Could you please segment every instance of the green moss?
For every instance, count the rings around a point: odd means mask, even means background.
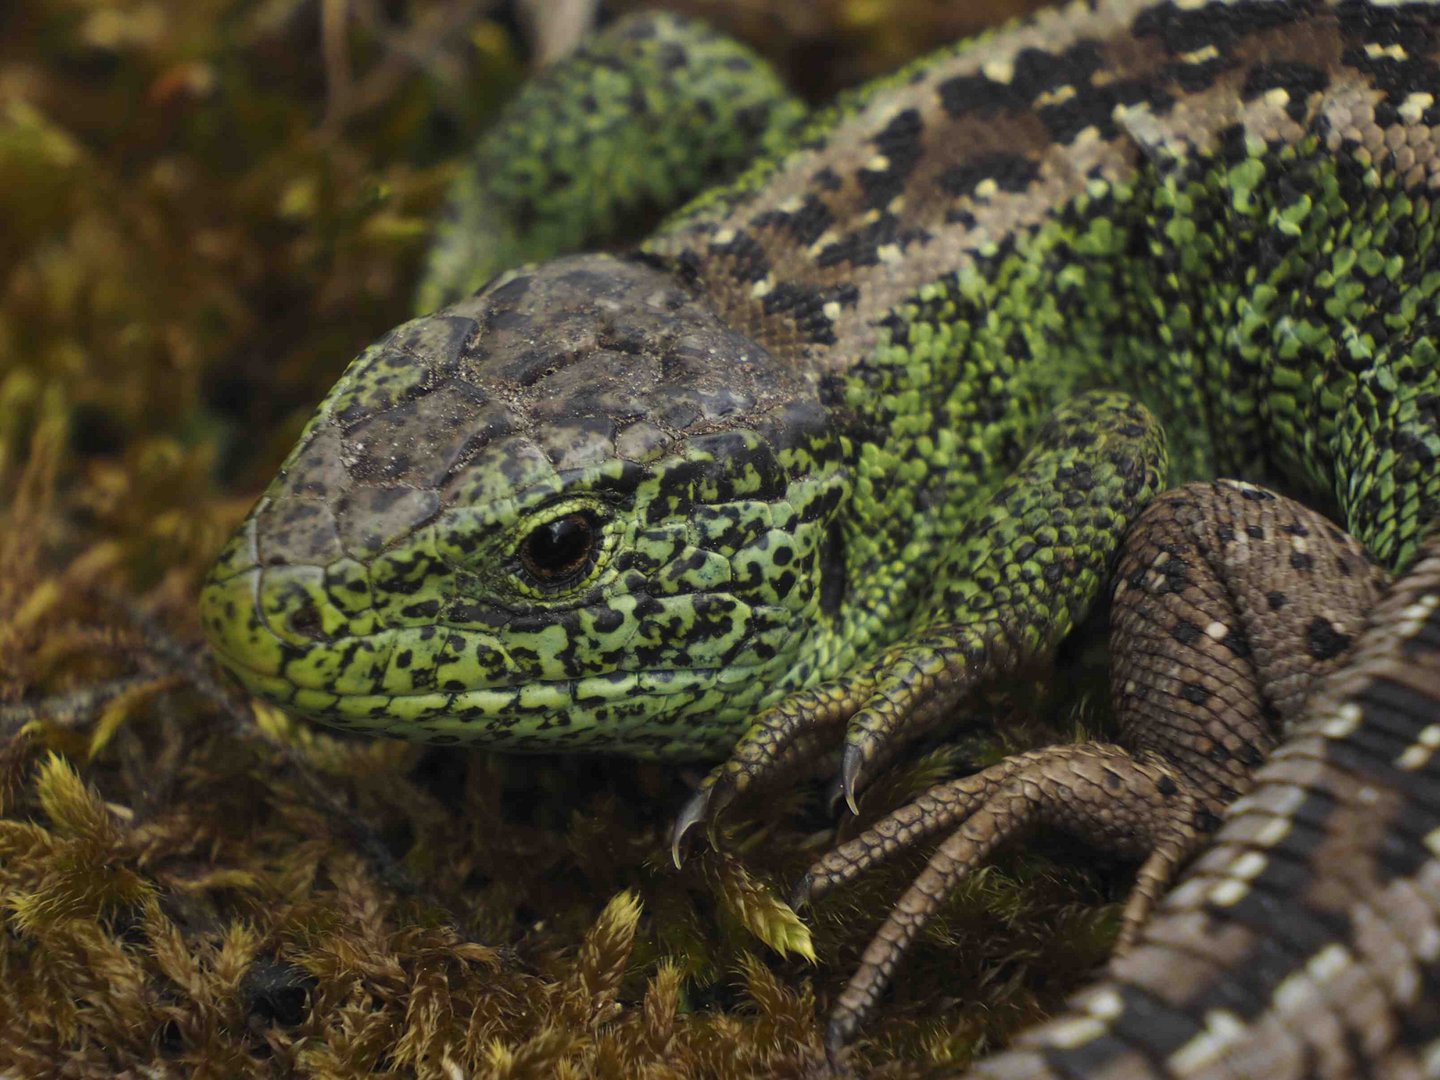
[[[688,786],[674,770],[596,759],[511,759],[338,738],[292,722],[219,682],[200,651],[194,601],[198,580],[323,391],[358,348],[406,315],[429,218],[454,171],[450,161],[521,75],[520,51],[494,21],[442,39],[417,69],[414,31],[439,25],[449,6],[416,2],[405,29],[353,21],[341,36],[351,61],[348,89],[338,93],[314,26],[317,7],[284,0],[90,4],[37,0],[0,17],[0,428],[0,1027],[0,1067],[22,1075],[109,1076],[148,1068],[195,1076],[445,1076],[450,1066],[491,1077],[799,1075],[820,1059],[821,1019],[880,917],[918,867],[902,858],[794,919],[777,899],[832,838],[817,786],[733,817],[716,852],[698,852],[676,873],[664,833]],[[976,878],[934,922],[901,974],[891,1006],[864,1034],[854,1061],[895,1077],[965,1058],[1049,1009],[1105,952],[1114,917],[1096,880],[1026,854]],[[817,5],[817,21],[787,29],[781,3],[763,42],[783,59],[840,48],[836,69],[860,75],[935,42],[909,38],[924,0]],[[1014,735],[936,751],[880,782],[863,802],[861,823],[957,770],[1053,735],[1053,724],[1010,725]],[[755,5],[708,4],[708,14],[732,15],[753,31]],[[1044,703],[1008,706],[1034,718]],[[905,28],[870,40],[870,26]]]

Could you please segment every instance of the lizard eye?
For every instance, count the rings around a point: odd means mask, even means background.
[[[551,586],[565,584],[579,576],[593,563],[598,552],[600,539],[600,523],[592,512],[579,512],[569,514],[536,527],[527,535],[520,548],[520,559],[523,567],[539,584]]]

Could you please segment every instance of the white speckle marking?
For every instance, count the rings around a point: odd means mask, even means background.
[[[1231,1011],[1220,1009],[1212,1009],[1205,1014],[1206,1028],[1169,1057],[1168,1063],[1175,1073],[1183,1075],[1198,1071],[1216,1062],[1236,1043],[1245,1036],[1246,1026],[1242,1020]]]
[[[817,257],[838,240],[838,234],[833,230],[827,230],[810,245],[807,253],[812,259]]]
[[[1273,995],[1274,1004],[1278,1011],[1295,1016],[1305,1015],[1315,1002],[1317,996],[1315,986],[1305,974],[1297,972],[1287,976],[1276,988]]]
[[[1006,57],[994,59],[986,62],[981,66],[981,71],[987,79],[998,83],[1007,84],[1012,80],[1014,72],[1013,58]]]
[[[882,154],[876,154],[865,163],[864,167],[867,171],[880,172],[884,172],[889,170],[891,163],[889,158]]]
[[[1358,727],[1362,719],[1362,711],[1354,701],[1344,703],[1336,711],[1334,716],[1321,727],[1321,732],[1324,737],[1334,739],[1343,739],[1352,734]]]
[[[1371,42],[1365,46],[1366,56],[1372,59],[1386,58],[1403,61],[1409,57],[1406,51],[1400,44],[1383,45]]]
[[[991,199],[999,192],[998,183],[992,178],[985,178],[977,183],[973,190],[973,196],[982,199]]]
[[[1205,627],[1205,634],[1214,641],[1222,641],[1228,633],[1228,627],[1223,623],[1219,621],[1213,621]]]
[[[1183,909],[1194,908],[1204,901],[1207,884],[1204,880],[1193,879],[1183,883],[1172,890],[1167,899],[1173,909]]]
[[[1317,982],[1328,983],[1336,978],[1352,964],[1352,958],[1349,952],[1343,945],[1333,943],[1324,947],[1307,962],[1306,969]]]
[[[1232,906],[1240,901],[1248,894],[1249,888],[1247,882],[1231,879],[1226,879],[1213,887],[1210,891],[1209,898],[1212,903],[1221,907]]]
[[[824,304],[822,308],[822,312],[827,319],[833,322],[839,319],[841,314],[841,305],[835,301],[831,301]]]
[[[1278,798],[1273,798],[1269,804],[1273,812],[1287,819],[1293,816],[1307,798],[1307,792],[1305,788],[1298,785],[1290,785],[1281,789]]]
[[[766,275],[765,277],[753,283],[751,290],[751,296],[759,300],[769,294],[773,288],[775,283],[772,275]]]
[[[1283,109],[1287,107],[1291,99],[1289,91],[1282,87],[1273,87],[1264,94],[1262,99],[1266,106],[1277,109]]]
[[[1084,1045],[1107,1033],[1106,1024],[1090,1016],[1057,1022],[1047,1028],[1046,1033],[1051,1044],[1063,1049],[1068,1049]]]
[[[1400,640],[1407,640],[1415,635],[1440,602],[1440,594],[1429,594],[1402,610],[1393,625],[1395,633]]]
[[[1112,988],[1105,988],[1091,995],[1089,999],[1085,1004],[1085,1009],[1090,1015],[1103,1020],[1110,1020],[1118,1017],[1123,1014],[1124,1008],[1122,997]]]
[[[1435,99],[1433,94],[1426,92],[1413,92],[1408,95],[1397,111],[1402,120],[1410,124],[1418,124],[1422,122],[1424,112],[1434,104]]]
[[[1255,851],[1249,851],[1242,855],[1232,863],[1230,873],[1236,878],[1248,881],[1252,880],[1264,870],[1268,860],[1263,854]]]
[[[895,244],[886,244],[879,247],[876,252],[877,258],[882,262],[891,265],[899,263],[902,259],[902,253],[900,247]]]
[[[1276,817],[1269,822],[1256,834],[1255,843],[1267,847],[1273,847],[1282,841],[1292,831],[1292,825],[1289,819]]]
[[[1427,764],[1440,744],[1440,724],[1431,724],[1421,731],[1414,742],[1395,760],[1399,768],[1410,771],[1418,769]]]
[[[1135,137],[1137,142],[1143,142],[1147,137],[1140,132],[1143,124],[1145,131],[1149,132],[1153,117],[1152,110],[1147,104],[1141,103],[1119,103],[1112,108],[1112,121]],[[1091,190],[1091,184],[1087,183],[1087,190],[1094,197],[1103,197],[1106,191],[1103,185],[1097,190]]]
[[[1179,59],[1185,64],[1201,64],[1220,57],[1219,49],[1213,44],[1208,44],[1200,49],[1180,54]]]
[[[1073,85],[1066,85],[1061,87],[1042,92],[1033,101],[1033,107],[1038,108],[1061,104],[1075,97],[1077,92]]]

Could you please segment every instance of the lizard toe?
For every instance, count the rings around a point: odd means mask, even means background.
[[[699,825],[710,826],[726,800],[717,805],[713,785],[702,784],[680,810],[670,830],[670,844],[672,859],[677,870],[683,865],[683,844],[688,834]]]
[[[807,899],[816,900],[891,856],[941,832],[949,832],[919,876],[897,902],[867,948],[831,1019],[834,1030],[854,1030],[868,1015],[912,941],[935,912],[999,848],[1041,826],[1057,828],[1122,857],[1145,861],[1123,918],[1129,941],[1174,873],[1204,835],[1196,826],[1196,805],[1161,762],[1146,759],[1119,746],[1095,743],[1050,747],[1013,756],[972,775],[939,785],[820,858],[802,879]]]

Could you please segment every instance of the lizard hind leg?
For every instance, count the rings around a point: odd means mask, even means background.
[[[801,880],[796,900],[816,899],[894,853],[938,833],[948,833],[928,864],[880,927],[832,1012],[827,1041],[837,1051],[873,1008],[902,955],[929,917],[994,850],[1036,828],[1053,827],[1122,857],[1143,861],[1122,916],[1121,950],[1137,942],[1150,912],[1177,871],[1219,822],[1225,806],[1248,788],[1251,774],[1303,706],[1317,679],[1340,666],[1382,587],[1382,577],[1355,540],[1303,506],[1251,485],[1226,481],[1191,485],[1156,498],[1130,529],[1117,569],[1111,621],[1112,685],[1121,742],[1050,747],[1013,756],[973,775],[942,784],[819,860]]]
[[[1254,485],[1235,481],[1192,484],[1161,496],[1138,521],[1115,573],[1112,615],[1112,695],[1123,744],[1166,760],[1210,812],[1217,814],[1248,787],[1250,776],[1300,713],[1317,679],[1339,666],[1382,589],[1385,577],[1358,542],[1317,512]]]

